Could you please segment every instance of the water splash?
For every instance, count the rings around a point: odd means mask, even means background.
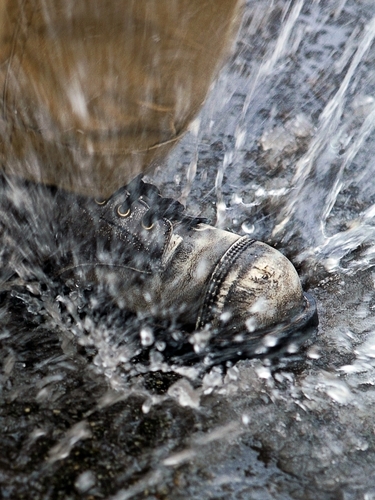
[[[367,222],[372,212],[371,208],[362,213],[356,221],[352,221],[352,229],[327,237],[326,223],[343,185],[343,174],[353,161],[374,129],[375,113],[372,106],[360,129],[349,132],[350,124],[344,113],[349,91],[353,93],[358,82],[354,81],[360,66],[374,41],[375,33],[375,17],[366,26],[353,56],[349,51],[347,60],[352,59],[337,92],[324,108],[319,118],[319,124],[307,152],[298,162],[292,184],[293,188],[290,193],[290,199],[282,211],[278,224],[273,231],[273,237],[283,235],[284,240],[288,240],[297,227],[304,240],[310,244],[309,252],[315,255],[315,259],[326,261],[330,270],[342,269],[339,263],[344,256],[362,244],[373,240],[374,230]],[[349,266],[351,270],[362,267],[363,263]],[[293,224],[293,229],[286,229],[287,224]],[[366,262],[371,266],[371,258]],[[340,149],[347,150],[340,154]],[[306,258],[306,251],[302,254]]]
[[[375,213],[372,160],[375,112],[373,90],[372,50],[375,34],[375,19],[371,19],[362,30],[362,20],[352,16],[353,1],[305,2],[275,2],[261,2],[245,18],[241,46],[229,72],[224,73],[188,141],[186,160],[179,149],[171,160],[172,170],[159,171],[164,184],[173,194],[182,187],[182,199],[198,213],[205,208],[218,224],[258,238],[272,239],[294,255],[296,261],[323,264],[329,276],[316,289],[322,321],[319,337],[308,347],[306,359],[294,356],[295,365],[281,364],[276,368],[266,361],[227,363],[224,370],[211,367],[209,358],[191,365],[168,360],[169,343],[180,344],[184,332],[173,330],[151,325],[110,308],[102,296],[60,293],[52,295],[38,284],[47,281],[40,269],[32,269],[35,281],[27,281],[29,269],[21,264],[22,278],[11,283],[3,275],[1,293],[12,291],[12,299],[26,308],[25,319],[32,321],[26,332],[5,326],[0,336],[3,345],[1,371],[2,393],[7,401],[31,400],[47,412],[77,388],[65,387],[66,381],[85,372],[105,380],[105,394],[85,393],[89,408],[73,418],[53,442],[49,426],[30,428],[28,444],[50,439],[45,470],[75,458],[75,450],[91,440],[94,433],[86,423],[96,415],[113,412],[114,418],[101,424],[108,433],[113,423],[117,443],[124,427],[129,435],[144,424],[147,443],[120,478],[114,500],[132,498],[168,482],[170,469],[177,471],[172,481],[178,484],[178,466],[198,459],[211,444],[238,440],[244,433],[268,443],[275,455],[282,449],[279,462],[289,471],[288,482],[298,468],[295,459],[311,463],[330,477],[331,465],[372,447],[374,390],[374,283],[368,270],[375,264]],[[81,495],[101,486],[98,474],[92,469],[75,473],[74,487]],[[148,445],[158,432],[177,425],[182,415],[194,415],[196,420],[179,429],[179,439]],[[185,338],[196,355],[203,351],[211,332],[189,332]],[[156,417],[172,410],[174,421],[167,425]],[[232,485],[223,471],[218,473],[214,483]],[[199,426],[204,414],[213,414],[205,432]],[[23,191],[15,194],[17,205],[27,204]],[[0,312],[5,324],[10,308],[6,303]],[[134,425],[130,430],[121,419],[122,411]],[[48,242],[46,227],[40,233],[40,243]],[[22,415],[30,416],[34,407],[27,404]],[[357,485],[367,484],[365,497],[371,495],[365,476]],[[355,185],[359,189],[355,205],[351,189]],[[273,347],[274,337],[265,338],[265,346]],[[344,436],[335,437],[335,428],[344,429]],[[266,32],[270,24],[276,24],[275,34]],[[31,219],[37,231],[42,220]],[[6,261],[6,249],[0,249],[1,260]],[[254,61],[245,51],[254,51]],[[190,165],[187,176],[182,167]],[[125,408],[135,412],[128,417]],[[312,50],[304,53],[306,43]]]

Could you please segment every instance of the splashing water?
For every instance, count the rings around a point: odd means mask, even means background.
[[[318,338],[311,339],[302,357],[294,344],[289,346],[289,361],[282,359],[276,367],[268,360],[227,361],[224,367],[212,366],[209,357],[191,360],[181,344],[197,355],[204,351],[211,332],[184,332],[174,325],[152,324],[109,305],[106,296],[89,291],[68,291],[40,285],[47,282],[41,269],[31,268],[35,280],[24,286],[30,269],[25,266],[19,280],[7,285],[6,276],[2,280],[4,298],[0,310],[4,327],[0,333],[2,397],[1,415],[11,437],[3,443],[4,455],[15,465],[4,473],[7,494],[20,497],[31,474],[37,491],[48,491],[43,498],[67,498],[63,483],[69,484],[71,499],[87,494],[95,498],[197,498],[223,493],[238,498],[294,498],[294,490],[309,499],[318,487],[320,498],[329,499],[333,490],[347,498],[374,498],[372,462],[375,451],[373,416],[375,374],[374,266],[375,252],[375,186],[373,179],[375,144],[375,8],[372,1],[296,1],[248,2],[234,56],[218,80],[202,112],[165,167],[158,170],[152,180],[163,187],[164,194],[187,202],[189,212],[209,217],[220,227],[273,243],[300,265],[305,283],[317,297],[321,322]],[[31,222],[40,232],[40,244],[51,249],[44,217]],[[25,192],[17,192],[17,204],[25,204]],[[273,347],[272,335],[265,340],[265,347]],[[9,255],[2,248],[0,257],[5,261]],[[72,87],[72,100],[79,99]],[[37,473],[33,462],[42,465]]]
[[[345,231],[327,237],[326,222],[331,213],[340,191],[343,187],[343,174],[350,166],[374,129],[374,108],[370,106],[362,124],[357,130],[350,130],[351,124],[345,115],[345,105],[348,100],[349,86],[351,95],[359,83],[352,81],[358,73],[359,67],[372,45],[375,37],[375,17],[365,27],[363,33],[353,54],[349,52],[347,62],[349,66],[338,90],[326,105],[319,118],[318,126],[307,152],[297,163],[295,175],[292,182],[293,190],[291,197],[280,218],[281,222],[275,227],[274,236],[282,233],[282,228],[292,219],[299,227],[305,240],[309,242],[317,259],[326,261],[331,271],[340,268],[340,261],[348,253],[354,250],[364,243],[371,243],[373,236],[373,229],[369,223],[371,219],[372,207],[360,213],[358,219],[345,223],[349,226],[355,226]],[[354,271],[363,267],[363,262],[349,265],[349,270]],[[306,200],[303,205],[300,200]],[[371,265],[370,259],[367,265]]]

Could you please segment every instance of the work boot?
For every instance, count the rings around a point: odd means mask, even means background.
[[[143,317],[150,317],[169,320],[188,326],[191,330],[209,330],[219,335],[239,335],[249,338],[278,325],[299,329],[309,322],[315,313],[315,302],[303,292],[298,275],[290,261],[278,251],[261,242],[210,226],[205,219],[187,216],[179,202],[161,196],[157,188],[138,177],[128,185],[120,189],[107,200],[95,200],[40,186],[33,190],[29,199],[26,194],[30,187],[14,191],[14,185],[7,185],[8,203],[12,203],[17,227],[6,231],[7,237],[17,241],[18,258],[8,257],[17,263],[11,269],[25,268],[25,261],[38,261],[41,275],[47,275],[72,287],[86,287],[91,284],[105,289],[119,307]],[[25,215],[25,208],[30,207],[29,216]]]

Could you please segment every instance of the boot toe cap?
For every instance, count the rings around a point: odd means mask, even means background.
[[[225,272],[216,272],[211,279],[216,282],[216,286],[208,289],[200,316],[200,327],[208,323],[215,327],[223,323],[233,327],[235,325],[237,330],[251,332],[289,321],[303,310],[305,301],[303,292],[299,277],[294,267],[289,260],[278,251],[261,242],[254,242],[245,249],[241,251]],[[225,255],[218,265],[219,270],[225,268]]]

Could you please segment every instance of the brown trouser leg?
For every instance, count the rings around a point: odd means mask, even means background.
[[[6,171],[31,180],[59,186],[79,193],[105,197],[140,173],[149,169],[168,152],[184,132],[204,100],[210,84],[218,69],[237,25],[239,0],[0,0],[0,84],[2,88],[0,127],[0,146],[1,162]]]

